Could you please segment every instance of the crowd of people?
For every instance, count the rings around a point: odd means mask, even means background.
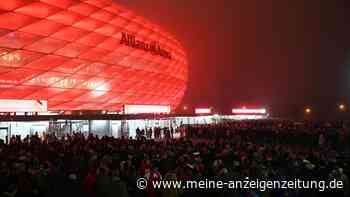
[[[37,135],[27,136],[24,140],[19,136],[12,136],[8,143],[0,143],[0,196],[27,197],[59,197],[63,196],[110,197],[114,196],[127,197],[200,197],[204,196],[233,197],[280,197],[289,196],[296,197],[331,196],[349,196],[349,137],[347,125],[341,122],[333,123],[318,123],[272,120],[262,120],[258,121],[224,121],[216,124],[198,125],[184,125],[176,129],[167,129],[171,135],[163,140],[154,140],[150,131],[137,131],[139,138],[135,139],[105,137],[101,138],[91,135],[87,137],[80,133],[69,135],[59,138],[49,133],[40,139]],[[344,188],[340,189],[321,191],[310,189],[274,189],[263,191],[252,189],[157,189],[150,187],[144,190],[137,189],[136,180],[141,177],[145,178],[150,182],[156,180],[233,180],[242,179],[246,177],[276,180],[301,178],[307,180],[326,180],[337,179],[343,182]],[[184,132],[181,138],[173,139],[171,133]]]
[[[167,127],[163,128],[157,127],[153,127],[155,128],[147,128],[143,129],[137,128],[136,131],[136,139],[153,139],[157,140],[164,139],[173,139],[174,137],[174,132],[176,131],[173,127],[169,128]],[[180,132],[180,130],[176,130],[179,132]]]

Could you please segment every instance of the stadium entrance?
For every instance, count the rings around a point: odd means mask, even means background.
[[[67,134],[78,133],[82,133],[86,136],[90,134],[96,135],[100,137],[105,136],[112,136],[116,138],[125,137],[136,137],[136,130],[139,129],[169,128],[175,129],[183,125],[214,124],[226,120],[236,120],[255,119],[268,118],[263,116],[261,117],[256,116],[247,118],[235,115],[189,115],[185,116],[177,115],[144,115],[91,115],[87,116],[81,115],[49,115],[27,116],[7,116],[0,118],[0,138],[5,140],[7,135],[20,135],[22,139],[29,135],[38,134],[41,138],[46,133],[54,133],[56,136],[61,137]]]

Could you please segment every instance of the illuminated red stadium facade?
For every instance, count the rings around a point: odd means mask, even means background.
[[[178,41],[155,25],[116,4],[111,0],[1,0],[0,5],[0,99],[48,100],[48,110],[104,110],[119,111],[124,104],[169,105],[173,108],[177,106],[183,97],[187,82],[188,68],[185,52]]]

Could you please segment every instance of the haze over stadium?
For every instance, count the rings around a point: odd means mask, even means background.
[[[265,106],[271,109],[276,116],[301,117],[305,106],[313,106],[318,110],[313,115],[324,119],[333,117],[337,115],[337,103],[346,103],[350,101],[349,88],[349,62],[350,28],[347,22],[350,16],[348,11],[349,1],[345,0],[325,1],[306,1],[302,0],[288,1],[268,0],[264,1],[254,0],[248,1],[234,0],[230,1],[224,0],[213,1],[207,0],[195,0],[191,1],[183,0],[153,0],[151,4],[147,1],[137,0],[116,0],[161,25],[182,41],[188,53],[190,69],[188,89],[183,105],[198,105],[211,106],[223,112],[229,112],[231,108],[244,105]]]

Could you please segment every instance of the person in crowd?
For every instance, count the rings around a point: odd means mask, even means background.
[[[152,128],[148,128],[146,131],[147,135],[147,139],[152,139],[152,136],[153,132]]]
[[[216,196],[220,197],[233,196],[265,196],[274,197],[291,196],[295,197],[314,196],[349,196],[349,153],[346,146],[338,146],[339,140],[333,133],[345,128],[344,123],[340,124],[336,122],[330,123],[300,122],[281,120],[261,120],[259,121],[223,121],[216,124],[194,125],[184,125],[174,129],[182,133],[179,138],[172,138],[171,130],[157,127],[153,129],[156,140],[139,139],[134,140],[126,138],[118,139],[107,136],[100,138],[91,134],[86,136],[82,133],[74,133],[60,137],[46,133],[41,139],[37,134],[21,139],[20,135],[10,137],[8,143],[0,143],[0,197],[22,197],[82,196],[89,197],[110,196],[133,197],[143,196],[148,197],[175,197]],[[329,180],[336,179],[342,181],[344,188],[335,190],[326,189],[323,193],[317,190],[290,190],[273,189],[262,191],[255,189],[185,189],[181,188],[157,189],[150,187],[145,190],[137,189],[136,180],[141,177],[145,178],[151,186],[153,181],[166,180],[178,181],[213,180],[220,180],[225,181],[243,179],[247,176],[251,179],[288,180],[299,178],[305,180]],[[160,140],[161,129],[166,130],[164,140]],[[350,143],[345,141],[341,143]]]

